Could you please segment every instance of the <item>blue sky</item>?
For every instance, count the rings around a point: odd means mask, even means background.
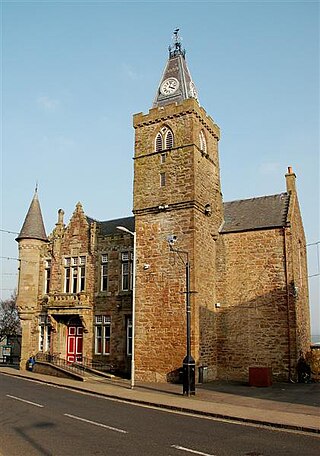
[[[58,208],[64,208],[68,220],[78,201],[82,202],[86,214],[96,219],[105,220],[130,215],[132,210],[133,140],[132,115],[137,112],[147,112],[151,106],[167,57],[167,50],[174,28],[180,27],[189,68],[198,90],[200,102],[221,128],[220,155],[222,187],[225,201],[277,193],[285,191],[285,173],[289,165],[296,173],[301,208],[308,244],[319,240],[319,2],[258,1],[254,2],[163,2],[51,1],[31,2],[2,1],[2,192],[2,229],[19,232],[32,197],[36,182],[39,186],[39,195],[47,232],[51,232],[56,222]],[[17,245],[12,234],[1,232],[2,297],[9,296],[16,283],[17,262],[6,258],[17,258]],[[310,291],[313,333],[320,333],[319,293],[319,263],[316,246],[309,246]]]

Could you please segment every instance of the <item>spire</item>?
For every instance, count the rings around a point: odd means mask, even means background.
[[[27,214],[24,221],[22,228],[19,235],[16,239],[18,241],[25,239],[35,239],[45,241],[47,241],[47,238],[43,221],[39,200],[38,201],[37,185],[35,191],[35,192]]]
[[[182,47],[182,40],[179,34],[179,29],[176,29],[173,34],[173,44],[169,48],[169,57],[161,79],[157,91],[153,105],[153,107],[163,106],[170,103],[181,102],[186,99],[191,98],[197,99],[197,92],[186,63],[185,56],[186,52]]]

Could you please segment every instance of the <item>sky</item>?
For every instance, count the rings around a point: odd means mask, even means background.
[[[101,220],[131,216],[132,194],[134,131],[132,125],[132,114],[150,110],[167,59],[174,29],[178,27],[185,47],[188,66],[198,91],[200,103],[221,128],[221,138],[219,146],[222,188],[224,201],[274,194],[285,191],[285,174],[289,165],[297,175],[297,186],[308,246],[310,303],[313,334],[320,334],[319,287],[319,112],[319,3],[308,1],[211,1],[129,2],[89,1],[1,1],[2,36],[1,175],[1,297],[6,300],[17,284],[17,245],[14,232],[19,232],[37,185],[47,235],[55,227],[59,207],[65,211],[65,221],[69,219],[79,200],[88,216]]]

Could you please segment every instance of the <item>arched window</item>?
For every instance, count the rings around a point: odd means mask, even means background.
[[[173,146],[173,135],[172,131],[168,129],[166,133],[165,140],[166,149],[171,149]]]
[[[163,150],[163,139],[161,133],[159,132],[156,137],[155,142],[155,151],[158,152]]]
[[[161,129],[157,134],[155,140],[155,152],[159,152],[163,150],[170,149],[173,147],[174,141],[174,136],[172,130],[165,126],[161,128]]]
[[[208,152],[207,151],[207,148],[205,136],[202,130],[201,130],[199,134],[200,150],[204,153]]]

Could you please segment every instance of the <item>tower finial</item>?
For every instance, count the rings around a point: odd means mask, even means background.
[[[179,34],[179,28],[176,28],[173,33],[173,37],[172,38],[173,42],[173,46],[169,46],[169,57],[171,58],[176,56],[181,55],[184,57],[185,57],[185,51],[186,50],[182,49],[182,39]]]
[[[38,180],[36,180],[35,191],[36,194],[38,191]]]

